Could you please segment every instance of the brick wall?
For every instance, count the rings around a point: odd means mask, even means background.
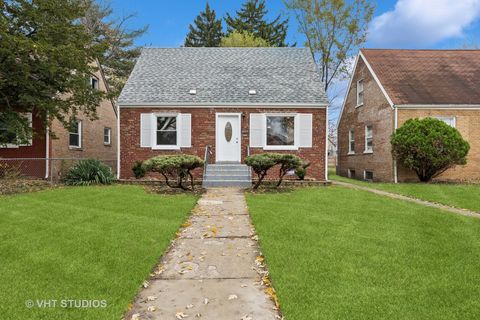
[[[348,170],[351,169],[355,170],[356,178],[363,179],[363,174],[364,170],[374,171],[374,181],[393,181],[393,162],[391,154],[390,137],[394,129],[394,113],[383,93],[365,64],[361,58],[360,58],[353,76],[352,84],[347,96],[345,106],[338,127],[338,157],[337,174],[344,176],[348,176]],[[365,126],[373,125],[373,153],[369,154],[364,154],[365,146]],[[363,79],[364,83],[364,105],[357,108],[357,81]],[[355,133],[355,154],[349,155],[349,130],[353,129]]]
[[[242,162],[246,155],[249,142],[249,123],[250,113],[287,112],[309,113],[313,115],[313,148],[301,148],[297,151],[277,151],[296,154],[303,159],[312,163],[308,170],[308,176],[320,180],[325,180],[325,159],[326,109],[293,109],[238,108],[165,108],[130,108],[122,107],[120,114],[121,138],[121,149],[120,153],[121,169],[121,178],[126,179],[133,177],[131,169],[135,161],[147,159],[157,155],[183,153],[196,155],[203,159],[206,145],[212,146],[212,156],[215,157],[215,113],[226,112],[242,113],[241,126],[242,137],[241,142]],[[192,117],[192,148],[183,148],[179,151],[165,150],[154,150],[140,147],[140,113],[169,112],[190,113]],[[251,148],[251,154],[264,153],[262,148]],[[197,169],[195,173],[196,177],[201,177],[202,169]]]
[[[440,175],[436,180],[445,181],[480,181],[480,110],[465,110],[451,109],[447,110],[431,109],[398,109],[398,125],[399,127],[409,119],[414,118],[437,117],[456,117],[456,127],[460,132],[465,140],[469,142],[471,147],[468,156],[466,166],[457,166]],[[419,181],[414,172],[399,166],[398,177],[400,181]]]
[[[0,158],[45,158],[46,152],[46,138],[45,131],[43,128],[43,124],[42,119],[38,117],[33,112],[32,117],[32,127],[34,134],[32,141],[32,145],[28,146],[20,146],[16,148],[6,148],[0,147]],[[46,164],[45,161],[25,161],[19,162],[7,162],[19,167],[24,175],[41,178],[45,178],[45,168]]]
[[[102,101],[97,109],[98,120],[90,120],[80,113],[77,118],[82,121],[82,149],[69,148],[69,133],[58,120],[52,123],[52,131],[56,134],[56,139],[51,139],[51,157],[56,158],[93,158],[105,160],[115,160],[117,157],[117,119],[111,102],[107,99]],[[110,127],[112,131],[110,145],[104,145],[103,136],[104,127]],[[99,90],[106,91],[105,84],[99,72],[96,75],[99,80]]]

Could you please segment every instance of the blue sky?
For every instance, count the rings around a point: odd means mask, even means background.
[[[369,41],[364,45],[368,47],[399,48],[457,48],[466,43],[476,43],[480,41],[480,0],[382,0],[377,2],[377,9],[370,30]],[[120,16],[135,12],[137,16],[129,22],[129,26],[136,27],[146,24],[150,25],[148,33],[138,40],[138,44],[159,47],[177,47],[181,45],[188,30],[188,26],[205,6],[205,1],[197,0],[110,0],[116,14]],[[216,10],[217,16],[224,17],[227,12],[232,14],[241,7],[242,1],[209,0],[211,7]],[[282,0],[267,0],[270,18],[275,17],[279,14],[288,15]],[[290,43],[297,42],[299,46],[303,45],[304,37],[298,32],[294,17],[291,18],[288,39]]]
[[[480,45],[480,0],[378,0],[375,15],[369,29],[369,37],[364,47],[377,48],[416,48],[437,49],[460,48],[466,45]],[[205,0],[110,0],[116,15],[121,16],[136,12],[136,17],[128,22],[130,27],[140,27],[144,25],[150,25],[147,33],[137,41],[137,45],[159,47],[177,47],[182,45],[184,38],[188,31],[188,26],[205,6]],[[216,12],[218,17],[224,17],[226,13],[234,14],[236,10],[240,9],[243,0],[236,1],[226,0],[209,0],[210,5]],[[266,0],[270,18],[275,18],[279,13],[287,18],[288,12],[283,4],[282,0]],[[304,38],[298,31],[295,19],[291,16],[287,42],[303,46]],[[336,90],[345,91],[346,83],[339,83]],[[337,110],[342,98],[333,103]],[[336,113],[332,111],[331,116],[335,117]]]

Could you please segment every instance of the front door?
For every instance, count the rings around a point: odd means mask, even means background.
[[[234,162],[238,163],[241,162],[241,114],[227,114],[217,113],[216,122],[216,162]]]

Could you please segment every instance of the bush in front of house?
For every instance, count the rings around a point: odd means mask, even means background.
[[[191,155],[167,155],[163,156],[157,156],[144,161],[143,166],[146,172],[156,172],[161,174],[165,179],[166,184],[171,188],[178,188],[185,190],[194,190],[194,181],[192,171],[197,168],[203,167],[204,161],[199,157]],[[190,189],[186,185],[190,180]]]
[[[253,187],[254,190],[258,189],[267,174],[270,169],[276,165],[276,163],[273,158],[269,157],[268,154],[259,154],[257,155],[253,155],[245,157],[245,163],[252,168],[252,170],[256,173],[258,178],[256,182]]]
[[[307,173],[307,169],[310,165],[312,163],[308,162],[305,162],[300,166],[295,169],[295,173],[298,178],[303,181],[305,178]]]
[[[253,187],[255,191],[261,184],[268,173],[270,169],[277,165],[280,165],[279,172],[279,178],[277,183],[277,187],[281,185],[284,177],[289,171],[297,169],[301,165],[302,161],[298,156],[290,154],[267,153],[263,154],[252,155],[245,158],[245,163],[256,173],[258,178],[256,182]]]
[[[424,182],[428,182],[456,165],[462,165],[466,164],[466,157],[470,148],[469,143],[463,139],[459,131],[440,120],[433,118],[427,118],[423,119],[410,119],[392,135],[391,140],[393,156],[398,162],[407,168],[413,170],[417,175],[420,181]]]
[[[87,159],[85,160],[81,160],[71,167],[66,174],[63,179],[65,184],[70,185],[81,186],[85,186],[99,184],[108,185],[115,181],[115,177],[110,167],[106,165],[100,161],[95,159]]]
[[[302,162],[302,161],[298,156],[291,154],[286,154],[270,153],[266,156],[270,157],[275,161],[276,165],[280,166],[279,170],[278,181],[276,186],[279,187],[281,184],[285,175],[290,171],[294,170],[301,166]]]
[[[143,165],[143,161],[136,161],[132,168],[132,171],[136,179],[140,179],[146,176],[146,171]]]

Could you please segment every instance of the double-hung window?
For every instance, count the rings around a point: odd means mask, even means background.
[[[4,141],[7,146],[16,144],[17,139],[16,134],[13,132],[9,132],[6,122],[0,120],[0,137],[1,137],[0,141]]]
[[[295,147],[295,115],[266,115],[266,147]]]
[[[69,147],[72,148],[81,148],[82,146],[82,122],[80,121],[75,121],[71,124],[71,128],[69,134]]]
[[[177,147],[178,145],[177,123],[178,117],[177,115],[156,115],[156,146],[161,148],[163,147],[167,148],[170,147]]]
[[[371,125],[367,125],[365,128],[365,153],[372,153],[373,151],[373,126]]]
[[[364,80],[362,79],[357,82],[357,107],[359,107],[363,105],[364,103]]]
[[[17,129],[20,131],[12,132],[9,128],[7,122],[3,120],[0,120],[0,141],[2,141],[0,144],[0,148],[16,148],[20,147],[31,146],[33,142],[32,139],[31,135],[32,134],[21,128]],[[30,129],[32,126],[32,113],[22,113],[21,117],[28,121]]]
[[[350,154],[354,154],[355,152],[355,139],[354,130],[350,130],[349,133],[349,149],[348,153]]]
[[[103,137],[104,145],[111,145],[111,128],[105,127],[104,130]]]
[[[444,122],[452,127],[456,128],[456,118],[454,117],[444,117],[438,116],[440,117],[435,117],[435,118]]]

